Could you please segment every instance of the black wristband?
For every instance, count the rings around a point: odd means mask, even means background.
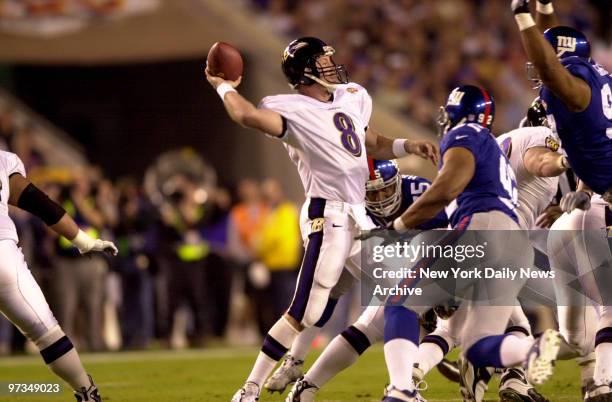
[[[19,198],[17,205],[20,208],[38,217],[49,226],[56,224],[63,217],[66,212],[62,207],[48,197],[46,194],[30,183],[22,192]]]

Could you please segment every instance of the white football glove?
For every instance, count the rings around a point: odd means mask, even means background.
[[[592,196],[586,192],[582,191],[577,191],[575,192],[570,192],[564,195],[561,199],[560,203],[560,207],[562,211],[568,213],[575,209],[589,210],[591,204],[590,200]]]
[[[118,254],[118,250],[113,242],[93,238],[83,231],[79,230],[77,236],[71,241],[81,254],[85,254],[92,251],[103,252],[115,256]]]

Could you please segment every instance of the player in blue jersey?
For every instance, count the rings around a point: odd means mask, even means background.
[[[286,402],[310,402],[315,400],[315,396],[319,389],[341,371],[349,367],[356,362],[359,356],[371,345],[383,339],[384,317],[384,306],[369,306],[355,322],[332,340],[307,373],[295,383],[291,391],[286,398]],[[407,209],[428,189],[431,184],[427,179],[417,176],[401,175],[396,162],[392,160],[377,160],[369,159],[369,178],[366,184],[366,207],[368,214],[377,224],[384,226],[391,222]],[[445,212],[441,211],[435,217],[419,225],[418,229],[426,230],[435,229],[443,229],[448,227],[448,220]],[[295,369],[294,365],[289,369]]]
[[[408,209],[430,186],[431,182],[423,177],[399,174],[399,169],[395,160],[377,160],[369,159],[369,166],[370,177],[366,184],[366,207],[368,215],[380,226],[385,226],[396,218],[404,211]],[[437,228],[445,228],[448,224],[448,219],[445,211],[441,211],[438,215],[420,225],[418,229],[427,230]]]
[[[578,191],[566,194],[560,202],[565,213],[552,226],[548,241],[548,251],[553,269],[567,277],[566,284],[579,279],[590,299],[599,301],[601,312],[594,344],[596,357],[594,383],[587,391],[584,402],[599,402],[612,401],[612,307],[605,300],[609,290],[598,288],[609,281],[599,280],[599,286],[591,286],[585,278],[597,276],[597,268],[612,269],[612,257],[606,237],[596,236],[612,224],[612,75],[591,59],[589,42],[583,33],[569,27],[557,26],[551,0],[538,2],[537,27],[529,11],[528,0],[513,0],[512,6],[525,49],[540,81],[540,96],[545,103],[553,127],[559,135],[571,166],[580,180]],[[561,331],[569,342],[567,333],[584,322],[584,309],[586,296],[571,289],[557,286],[558,309]],[[577,353],[586,354],[591,346],[587,345],[576,345]],[[546,29],[542,35],[537,28]]]
[[[497,261],[511,261],[519,266],[528,266],[533,263],[533,256],[527,237],[520,233],[516,215],[517,194],[515,178],[508,161],[490,132],[494,117],[494,101],[487,91],[473,85],[464,85],[454,89],[450,94],[446,106],[442,108],[439,122],[442,135],[440,172],[430,187],[405,211],[387,227],[392,230],[403,231],[415,228],[434,217],[455,199],[457,205],[450,217],[452,228],[459,230],[480,230],[515,231],[511,239],[509,232],[503,232],[516,244],[512,247],[493,246],[489,243],[488,257]],[[526,365],[527,379],[534,384],[540,384],[552,374],[553,363],[559,348],[559,334],[549,329],[536,342],[509,334],[503,334],[513,309],[512,305],[489,305],[469,303],[465,326],[471,331],[463,331],[461,342],[467,359],[476,367],[510,367],[522,363]],[[418,348],[418,313],[421,307],[385,306],[385,358],[390,376],[390,384],[383,402],[421,401],[412,381],[412,368]],[[489,294],[504,295],[514,300],[524,281],[516,280],[514,286],[489,280],[486,284]],[[516,249],[526,250],[517,256]]]
[[[581,180],[596,193],[606,196],[612,201],[612,125],[612,75],[591,59],[589,42],[583,33],[573,28],[562,26],[549,27],[542,23],[540,28],[548,28],[542,36],[531,15],[528,6],[529,0],[512,0],[512,6],[520,31],[524,47],[541,83],[540,96],[545,103],[553,126],[561,139],[571,166]],[[538,21],[542,20],[542,12],[538,12]]]

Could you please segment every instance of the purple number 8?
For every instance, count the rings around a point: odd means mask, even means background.
[[[342,133],[341,137],[341,141],[344,148],[350,152],[353,156],[357,157],[361,156],[362,149],[360,139],[355,131],[355,127],[350,117],[343,113],[336,113],[333,118],[336,128]]]

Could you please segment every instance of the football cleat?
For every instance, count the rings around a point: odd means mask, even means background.
[[[523,368],[509,368],[504,371],[501,377],[499,391],[500,402],[549,402],[547,398],[537,392],[533,386],[527,382]]]
[[[101,402],[102,400],[99,394],[96,386],[93,381],[92,377],[88,375],[90,382],[90,387],[83,387],[79,390],[74,392],[77,402]]]
[[[290,355],[287,355],[283,362],[266,382],[263,387],[272,393],[275,392],[283,393],[288,385],[295,382],[299,379],[303,377],[303,369],[304,361],[296,359]]]
[[[436,367],[439,372],[447,379],[452,382],[459,383],[460,381],[460,372],[458,364],[456,361],[451,361],[444,358]]]
[[[400,390],[390,385],[384,389],[384,396],[381,402],[428,402],[418,393],[420,392],[416,389],[412,391]]]
[[[584,402],[612,402],[612,384],[605,384],[597,385],[593,384],[586,392]]]
[[[307,381],[302,378],[295,382],[295,383],[285,399],[285,402],[311,402],[315,400],[315,396],[319,388],[315,385]]]
[[[243,387],[236,392],[232,398],[230,402],[255,402],[259,401],[260,387],[256,383],[252,382],[246,382]]]
[[[523,365],[526,375],[526,379],[529,384],[540,385],[549,379],[553,373],[554,363],[557,357],[560,348],[561,340],[560,334],[556,331],[548,328],[535,342],[528,354],[527,359]]]
[[[458,361],[460,372],[460,389],[464,402],[482,402],[484,399],[484,395],[488,388],[488,384],[495,370],[491,368],[476,368],[463,356],[461,356]]]

